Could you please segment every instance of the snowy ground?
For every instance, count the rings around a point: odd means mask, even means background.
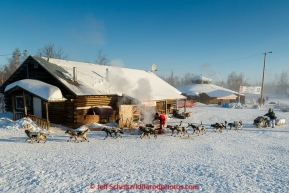
[[[194,113],[192,117],[182,120],[185,127],[188,122],[197,124],[201,122],[208,127],[206,135],[191,135],[191,128],[189,137],[172,137],[170,132],[159,135],[157,139],[139,138],[137,132],[125,132],[122,138],[114,139],[110,137],[104,140],[105,133],[101,131],[92,131],[88,133],[89,142],[77,143],[73,142],[66,142],[69,136],[64,134],[65,130],[56,126],[52,128],[46,143],[32,143],[25,142],[26,136],[22,128],[23,123],[28,121],[24,119],[12,122],[10,113],[2,113],[0,121],[0,192],[159,192],[161,186],[164,192],[234,192],[238,193],[251,192],[289,192],[289,128],[288,124],[289,118],[289,112],[281,112],[278,108],[274,108],[277,117],[286,119],[287,125],[271,128],[257,128],[252,125],[254,118],[264,115],[273,104],[267,104],[264,108],[254,109],[249,105],[242,109],[223,108],[216,105],[200,105],[187,111]],[[212,123],[226,121],[230,122],[242,120],[244,124],[243,130],[216,132],[209,128]],[[273,98],[268,100],[289,104],[288,98],[282,99]],[[181,119],[168,119],[168,124],[179,124]],[[179,190],[181,185],[192,189]],[[130,188],[135,185],[134,189]]]

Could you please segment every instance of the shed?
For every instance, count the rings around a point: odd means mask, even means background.
[[[203,76],[198,76],[193,79],[191,84],[190,84],[176,88],[187,95],[187,99],[197,100],[199,102],[206,104],[218,104],[226,102],[234,102],[238,99],[241,103],[245,103],[245,95],[232,90],[231,90],[212,84],[210,79]]]

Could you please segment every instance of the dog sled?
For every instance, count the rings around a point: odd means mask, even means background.
[[[169,117],[174,117],[180,119],[186,119],[187,116],[184,114],[179,113],[179,110],[178,109],[174,109],[171,116]],[[189,115],[188,113],[187,115]],[[191,114],[190,115],[191,117]]]
[[[160,120],[156,120],[152,121],[152,124],[146,124],[146,127],[152,127],[156,129],[159,129],[160,127]]]
[[[162,134],[166,133],[166,129],[165,128],[167,127],[166,123],[163,127],[161,131],[160,128],[160,120],[155,120],[151,123],[153,124],[146,124],[146,127],[150,127],[155,129],[156,131],[157,129],[158,134]]]
[[[254,125],[259,128],[263,128],[261,127],[265,128],[269,125],[267,125],[268,119],[268,117],[260,116],[258,116],[258,117],[254,119],[253,125]]]

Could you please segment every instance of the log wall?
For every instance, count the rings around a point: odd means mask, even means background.
[[[96,106],[111,106],[114,112],[111,117],[106,121],[114,121],[116,117],[114,116],[119,113],[118,112],[119,110],[117,104],[118,100],[118,96],[114,95],[109,95],[105,96],[80,96],[74,99],[69,100],[71,104],[72,102],[73,114],[73,128],[76,128],[84,124],[87,124],[91,119],[91,122],[96,122],[98,123],[104,120],[100,120],[98,116],[87,116],[87,112],[89,108]]]

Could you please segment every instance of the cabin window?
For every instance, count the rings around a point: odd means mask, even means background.
[[[16,96],[16,109],[18,109],[23,110],[24,108],[24,104],[23,97],[21,96]]]
[[[34,68],[38,68],[38,63],[34,62]]]

